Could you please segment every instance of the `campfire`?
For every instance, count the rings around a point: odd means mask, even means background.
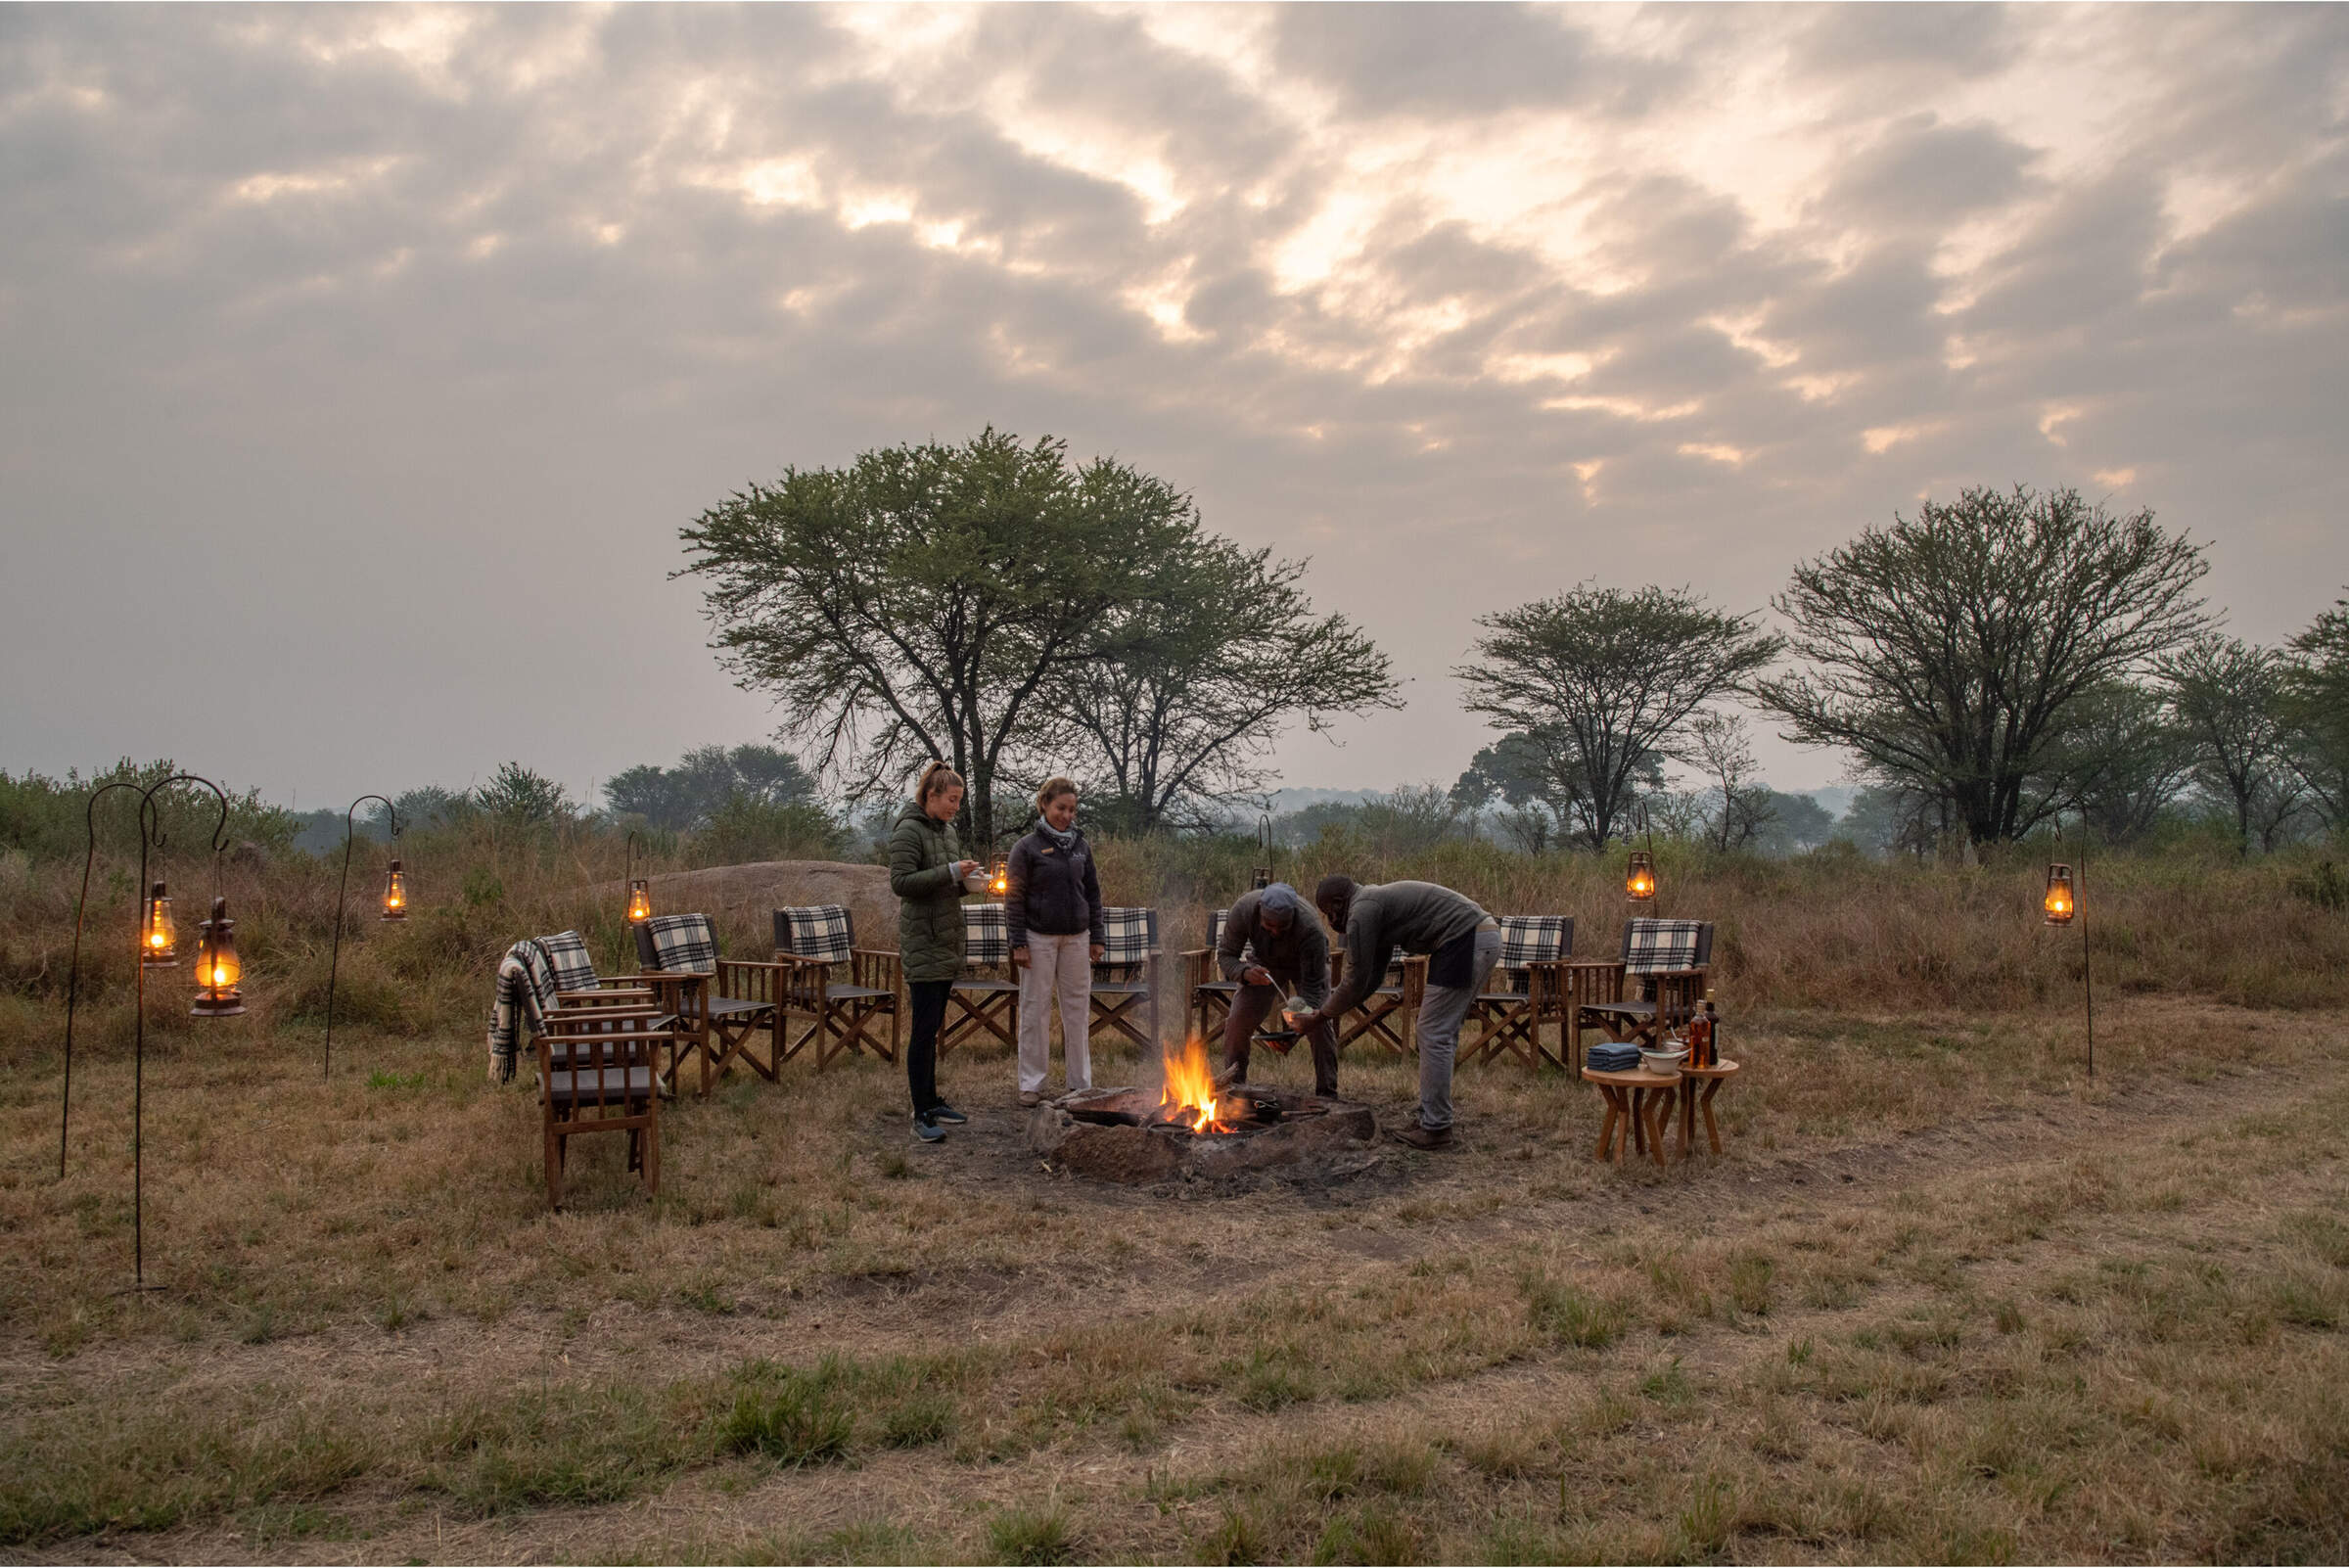
[[[1206,1041],[1195,1036],[1163,1056],[1161,1086],[1105,1088],[1079,1092],[1037,1108],[1030,1126],[1030,1144],[1036,1154],[1082,1174],[1112,1181],[1149,1182],[1194,1175],[1217,1176],[1306,1161],[1345,1161],[1376,1132],[1369,1108],[1264,1084],[1217,1087]]]
[[[1193,1034],[1179,1050],[1163,1057],[1164,1086],[1156,1120],[1157,1124],[1181,1126],[1196,1133],[1228,1133],[1239,1130],[1221,1119],[1236,1110],[1236,1097],[1226,1096],[1232,1102],[1221,1108],[1205,1042]]]

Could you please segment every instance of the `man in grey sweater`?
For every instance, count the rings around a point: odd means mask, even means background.
[[[1311,1018],[1297,1021],[1301,1031],[1340,1016],[1381,983],[1395,952],[1429,955],[1426,995],[1414,1026],[1420,1061],[1420,1101],[1417,1125],[1395,1133],[1402,1141],[1422,1149],[1449,1148],[1453,1142],[1451,1085],[1459,1029],[1477,993],[1483,990],[1500,954],[1498,923],[1473,900],[1439,885],[1410,881],[1363,886],[1343,875],[1331,875],[1318,884],[1314,901],[1329,925],[1345,939],[1344,980]]]
[[[1327,938],[1296,890],[1282,882],[1242,895],[1227,912],[1219,938],[1217,959],[1223,978],[1240,983],[1225,1023],[1222,1045],[1223,1066],[1217,1075],[1219,1084],[1245,1083],[1249,1064],[1251,1037],[1279,1000],[1274,982],[1287,990],[1293,1001],[1309,1007],[1320,1005],[1328,993],[1330,967]],[[1326,1023],[1305,1032],[1314,1068],[1316,1095],[1336,1095],[1338,1054],[1334,1029]]]

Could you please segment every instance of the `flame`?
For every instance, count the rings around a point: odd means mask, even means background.
[[[1162,1110],[1187,1114],[1193,1132],[1214,1131],[1217,1120],[1216,1087],[1204,1040],[1196,1035],[1189,1037],[1179,1053],[1170,1053],[1164,1057],[1165,1084],[1161,1105]]]

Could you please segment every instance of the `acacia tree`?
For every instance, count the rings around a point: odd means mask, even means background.
[[[2324,613],[2290,644],[2291,660],[2283,671],[2283,710],[2290,727],[2293,764],[2328,826],[2337,829],[2349,822],[2349,598]]]
[[[2162,664],[2173,707],[2191,741],[2194,779],[2206,793],[2234,809],[2240,854],[2248,853],[2255,825],[2266,849],[2297,807],[2304,785],[2289,769],[2281,709],[2284,668],[2276,651],[2207,632]]]
[[[2162,694],[2146,686],[2128,682],[2108,682],[2085,694],[2065,726],[2062,742],[2050,765],[2050,789],[2059,787],[2105,842],[2120,844],[2141,838],[2152,828],[2161,811],[2175,801],[2194,768],[2193,742]]]
[[[1786,720],[1790,740],[1851,749],[1870,775],[1932,802],[1947,829],[1962,828],[1972,843],[2014,839],[2047,817],[2064,798],[2060,776],[2049,767],[2083,698],[2098,685],[2147,669],[2205,626],[2202,605],[2191,590],[2207,569],[2197,546],[2155,526],[2150,511],[2115,518],[2067,488],[2041,494],[2020,485],[2008,492],[1970,487],[1949,506],[1932,503],[1797,568],[1792,583],[1773,604],[1794,628],[1789,647],[1810,668],[1755,685],[1756,698]]]
[[[1118,653],[1113,610],[1151,594],[1153,570],[1189,547],[1198,530],[1190,499],[1155,478],[1108,458],[1072,468],[1062,442],[1046,437],[1029,445],[990,428],[962,445],[902,445],[865,453],[845,469],[787,469],[776,484],[751,484],[680,531],[694,562],[680,573],[707,577],[706,604],[722,661],[745,688],[770,691],[794,716],[786,728],[813,741],[816,765],[839,779],[851,800],[868,799],[929,757],[947,761],[971,782],[964,814],[985,835],[996,831],[995,783],[1045,715],[1049,685],[1086,664]]]
[[[1202,535],[1157,566],[1153,594],[1113,610],[1106,632],[1111,652],[1057,682],[1057,715],[1098,762],[1111,799],[1101,807],[1139,831],[1205,821],[1204,805],[1259,793],[1269,777],[1261,762],[1286,722],[1301,717],[1311,733],[1323,733],[1342,715],[1400,705],[1388,657],[1340,614],[1316,617],[1298,584],[1306,563],[1274,560],[1267,549],[1251,552],[1218,536]]]
[[[1539,749],[1543,775],[1580,784],[1564,801],[1580,839],[1601,849],[1617,829],[1645,766],[1659,757],[1685,758],[1691,738],[1681,732],[1693,713],[1750,680],[1777,655],[1780,640],[1754,627],[1754,617],[1720,613],[1688,590],[1647,586],[1634,592],[1588,583],[1550,598],[1478,619],[1489,634],[1472,645],[1481,662],[1454,670],[1469,692],[1467,707]]]

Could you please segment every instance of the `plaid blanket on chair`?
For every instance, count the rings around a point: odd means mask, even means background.
[[[654,916],[638,927],[639,951],[649,967],[666,973],[714,972],[717,961],[717,947],[712,923],[705,913],[684,913]]]
[[[512,1081],[515,1071],[521,1029],[526,1022],[534,1034],[541,1028],[546,1014],[554,1008],[558,985],[555,968],[540,938],[514,943],[501,958],[496,975],[493,1004],[487,1035],[491,1076],[500,1084]]]
[[[1110,906],[1103,909],[1105,935],[1102,967],[1130,969],[1146,963],[1157,945],[1157,920],[1154,908]]]
[[[845,905],[829,905],[789,907],[775,911],[777,947],[799,958],[830,965],[850,961],[854,945],[852,917]]]
[[[1009,964],[1011,952],[1006,910],[1002,903],[965,903],[962,907],[965,926],[966,967]]]
[[[1505,989],[1521,993],[1529,991],[1528,967],[1533,964],[1558,960],[1571,953],[1574,917],[1558,915],[1522,915],[1498,917],[1501,945],[1497,967]]]
[[[576,930],[569,930],[535,940],[552,967],[557,992],[592,992],[599,988],[599,980],[584,940]],[[551,1007],[553,999],[551,993],[546,997]]]
[[[1638,918],[1630,920],[1626,937],[1626,970],[1633,975],[1694,968],[1705,921]]]

